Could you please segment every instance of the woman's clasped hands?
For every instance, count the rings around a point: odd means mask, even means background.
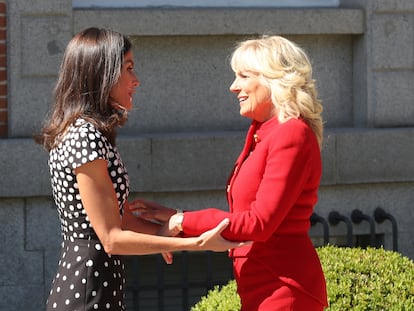
[[[164,206],[155,202],[149,201],[142,199],[138,199],[129,203],[129,207],[133,215],[140,218],[158,223],[161,225],[157,235],[164,236],[173,236],[171,237],[179,236],[181,232],[179,225],[182,221],[183,216],[181,211]],[[225,251],[235,248],[237,248],[251,244],[251,242],[235,242],[224,239],[221,235],[222,231],[224,231],[230,222],[228,218],[225,218],[214,228],[203,233],[197,237],[198,250],[210,250],[218,252]]]

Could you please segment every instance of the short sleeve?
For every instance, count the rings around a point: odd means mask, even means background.
[[[107,160],[107,156],[108,152],[107,147],[107,141],[100,131],[99,131],[91,124],[86,122],[80,125],[71,126],[63,142],[62,150],[67,157],[69,166],[74,170],[82,165],[97,159],[103,159]]]

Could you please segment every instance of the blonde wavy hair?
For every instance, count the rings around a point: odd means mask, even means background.
[[[234,72],[247,71],[251,71],[259,74],[263,84],[270,88],[272,101],[278,114],[279,122],[284,122],[293,118],[297,119],[301,118],[305,120],[312,129],[318,141],[320,147],[322,146],[323,134],[322,105],[318,97],[315,81],[312,77],[312,67],[309,59],[305,52],[296,44],[280,36],[264,36],[257,39],[250,39],[239,43],[236,47],[231,58],[231,66]]]

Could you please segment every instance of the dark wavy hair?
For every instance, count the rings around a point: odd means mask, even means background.
[[[75,35],[69,43],[64,54],[54,92],[54,102],[47,119],[44,123],[40,134],[35,137],[35,141],[40,144],[48,151],[56,146],[69,125],[73,124],[76,119],[82,118],[91,123],[97,128],[114,144],[116,133],[116,128],[122,125],[126,122],[127,115],[120,113],[111,103],[109,94],[112,88],[117,82],[120,76],[124,55],[132,48],[131,43],[124,35],[108,29],[88,28]]]

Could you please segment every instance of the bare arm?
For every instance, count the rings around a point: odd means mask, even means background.
[[[185,250],[199,251],[203,250],[224,251],[228,249],[238,247],[244,245],[241,243],[231,242],[223,239],[220,234],[228,224],[228,220],[224,221],[218,226],[212,230],[206,232],[199,237],[193,238],[170,238],[135,232],[130,230],[134,225],[125,223],[123,228],[122,220],[119,214],[117,199],[113,188],[112,183],[107,171],[106,160],[96,160],[87,163],[76,169],[77,179],[80,193],[84,207],[92,225],[106,252],[110,254],[137,255],[150,254],[174,251]],[[150,225],[141,231],[152,233]]]
[[[130,203],[126,201],[124,208],[122,220],[122,230],[130,230],[136,232],[147,233],[145,234],[159,235],[161,226],[158,224],[134,216],[130,209]],[[163,252],[162,255],[164,259],[167,264],[172,264],[173,260],[173,254],[170,252]]]

